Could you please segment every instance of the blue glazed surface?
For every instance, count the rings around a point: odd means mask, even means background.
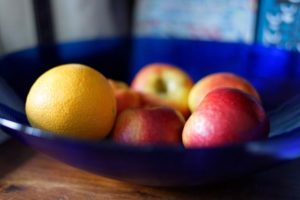
[[[204,184],[231,179],[251,174],[286,161],[292,160],[300,156],[300,131],[298,110],[300,110],[300,98],[297,97],[286,103],[290,98],[300,93],[299,54],[255,45],[206,42],[177,40],[136,39],[133,44],[131,61],[123,53],[126,48],[131,49],[122,41],[111,41],[102,46],[100,41],[92,41],[64,44],[49,48],[55,54],[49,54],[45,57],[41,57],[41,49],[31,49],[6,56],[0,62],[0,73],[20,95],[25,95],[31,84],[38,74],[55,64],[67,62],[80,62],[94,65],[99,70],[116,71],[111,73],[115,76],[130,81],[133,74],[145,64],[153,62],[166,62],[178,65],[186,70],[196,80],[209,73],[219,71],[230,71],[242,75],[254,84],[262,95],[264,104],[268,109],[271,121],[271,136],[268,140],[215,148],[195,149],[185,149],[181,146],[175,147],[135,147],[119,145],[109,140],[88,142],[57,136],[29,127],[25,116],[9,108],[5,105],[0,105],[0,124],[2,129],[35,149],[73,166],[101,175],[117,179],[146,185],[163,186],[183,186]],[[108,48],[111,56],[101,56]],[[120,55],[120,59],[110,60]],[[110,68],[103,70],[107,64]],[[130,74],[127,78],[124,73]]]

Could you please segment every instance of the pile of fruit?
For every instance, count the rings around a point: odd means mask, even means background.
[[[167,64],[155,63],[144,66],[135,76],[131,84],[107,78],[91,67],[79,64],[68,64],[55,67],[42,74],[31,87],[26,100],[26,113],[29,121],[32,126],[54,134],[82,139],[99,139],[110,138],[118,143],[141,146],[146,145],[182,145],[186,148],[211,147],[233,144],[264,139],[268,138],[269,128],[269,120],[263,107],[258,93],[254,87],[242,77],[232,73],[224,72],[209,74],[194,83],[190,76],[179,67]]]

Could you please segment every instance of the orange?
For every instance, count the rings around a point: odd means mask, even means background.
[[[116,100],[112,89],[107,80],[101,73],[90,67],[80,64],[65,64],[53,68],[47,71],[36,80],[29,91],[26,101],[26,114],[31,125],[34,127],[42,129],[46,131],[65,136],[86,139],[100,139],[106,137],[110,132],[113,126],[116,114]]]

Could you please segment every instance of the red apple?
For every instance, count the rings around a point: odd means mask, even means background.
[[[220,72],[216,73],[210,74],[202,78],[197,82],[195,84],[191,90],[188,99],[189,109],[190,107],[191,112],[193,112],[205,96],[211,91],[218,88],[223,87],[227,87],[239,89],[251,95],[252,95],[260,101],[260,97],[258,93],[251,83],[247,81],[247,80],[236,74],[231,73],[227,72]]]
[[[121,113],[124,110],[130,108],[136,108],[141,106],[141,98],[139,93],[131,89],[128,85],[128,84],[122,81],[110,79],[108,81],[112,88],[117,102],[117,114]]]
[[[199,147],[209,147],[240,143],[267,138],[269,130],[269,121],[265,111],[259,102],[252,96],[240,90],[231,88],[220,88],[214,90],[207,94],[207,95],[192,114],[185,124],[183,132],[183,145],[188,148]]]
[[[177,145],[182,144],[182,131],[185,121],[182,115],[177,111],[171,108],[167,107],[147,107],[143,108],[128,109],[123,111],[117,118],[114,129],[112,135],[113,140],[119,143],[142,146],[145,145]]]
[[[188,96],[193,84],[191,77],[180,68],[172,65],[166,64],[155,63],[144,66],[135,76],[132,82],[131,87],[136,91],[142,93],[142,97],[144,105],[158,106],[159,105],[168,106],[173,108],[177,110],[183,114],[183,116],[187,118],[190,114],[188,106]]]

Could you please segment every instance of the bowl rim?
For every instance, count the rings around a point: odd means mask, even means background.
[[[82,145],[92,146],[96,148],[99,147],[107,149],[120,150],[139,152],[173,152],[179,153],[211,151],[218,151],[226,149],[243,149],[247,151],[256,152],[263,150],[266,153],[272,153],[272,145],[278,145],[283,140],[293,140],[293,138],[299,138],[300,136],[298,133],[300,131],[300,127],[284,134],[272,136],[266,139],[246,142],[242,143],[230,144],[219,146],[210,147],[192,148],[186,148],[182,145],[144,145],[142,146],[117,143],[108,138],[104,139],[96,140],[91,140],[81,139],[59,135],[55,133],[46,131],[13,121],[8,119],[0,118],[0,127],[5,128],[11,130],[7,132],[11,132],[14,131],[13,136],[18,136],[18,134],[24,134],[31,137],[53,141],[54,142],[59,140],[59,141]]]

